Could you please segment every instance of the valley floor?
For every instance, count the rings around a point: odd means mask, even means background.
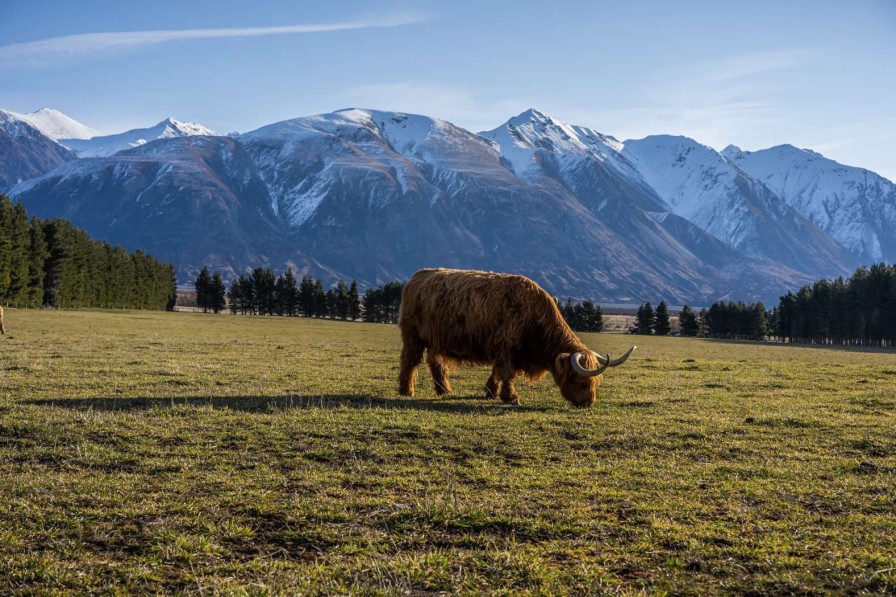
[[[422,368],[414,400],[397,397],[398,332],[396,326],[312,320],[181,313],[7,310],[7,335],[0,337],[0,592],[377,593],[465,592],[478,593],[895,593],[896,577],[896,353],[607,334],[582,336],[594,350],[620,355],[633,340],[640,348],[626,365],[609,372],[595,407],[584,411],[566,405],[550,378],[520,390],[523,406],[515,409],[480,397],[487,368],[463,369],[454,377],[455,396],[437,399]]]

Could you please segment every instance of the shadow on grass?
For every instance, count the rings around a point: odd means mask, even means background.
[[[248,412],[265,412],[295,409],[385,409],[400,410],[411,409],[451,413],[496,413],[508,411],[546,411],[545,407],[517,406],[507,406],[498,401],[487,400],[478,396],[421,399],[415,398],[389,398],[344,394],[308,396],[197,396],[175,397],[136,397],[56,398],[25,400],[20,403],[38,406],[48,406],[78,410],[129,411],[184,406],[217,408]]]

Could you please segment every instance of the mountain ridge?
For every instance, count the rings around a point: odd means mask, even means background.
[[[99,200],[113,213],[116,200],[190,205],[190,216],[202,219],[203,185],[183,172],[218,180],[230,203],[216,223],[235,231],[230,219],[262,214],[268,233],[250,235],[241,254],[225,271],[236,275],[252,265],[281,265],[297,254],[302,268],[376,284],[410,275],[418,267],[439,265],[515,271],[534,277],[552,292],[619,302],[662,296],[669,300],[706,302],[718,297],[765,298],[813,279],[849,273],[858,259],[795,206],[781,198],[736,162],[744,152],[733,146],[720,152],[685,137],[657,136],[623,142],[589,128],[571,125],[531,108],[494,129],[477,134],[440,119],[396,112],[350,108],[335,112],[285,120],[234,136],[170,135],[103,158],[87,157],[11,188],[12,195],[51,211]],[[207,175],[195,144],[225,144],[228,157]],[[125,172],[150,158],[160,165],[151,179],[135,170],[129,186]],[[203,258],[179,256],[185,281]],[[120,221],[95,216],[86,228],[121,227]],[[158,174],[166,163],[181,168],[174,187],[169,173]],[[662,139],[678,140],[658,147],[643,148]],[[151,250],[152,233],[141,236]],[[101,169],[90,160],[109,159]],[[245,261],[260,256],[264,264]],[[120,197],[107,196],[113,187]]]

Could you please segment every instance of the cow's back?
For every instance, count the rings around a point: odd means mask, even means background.
[[[403,334],[416,335],[431,351],[456,359],[474,362],[492,362],[499,356],[520,348],[532,332],[530,328],[543,318],[545,312],[554,308],[553,301],[537,284],[521,276],[474,271],[441,269],[428,269],[417,272],[405,285],[402,295],[399,325]]]

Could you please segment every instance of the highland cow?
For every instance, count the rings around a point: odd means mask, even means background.
[[[505,403],[519,405],[519,398],[514,385],[515,376],[521,375],[533,381],[551,373],[564,398],[575,406],[586,407],[594,403],[601,376],[608,368],[622,364],[634,350],[634,346],[623,356],[614,360],[594,353],[579,340],[566,323],[553,298],[536,283],[523,276],[474,271],[439,269],[425,269],[417,272],[404,287],[401,299],[399,325],[403,344],[399,375],[400,395],[413,396],[417,369],[425,350],[437,395],[451,393],[449,374],[451,367],[461,364],[490,364],[493,368],[485,387],[486,398],[499,397]]]
[[[3,317],[4,313],[3,308],[4,307],[0,306],[0,334],[5,334],[5,331]]]

